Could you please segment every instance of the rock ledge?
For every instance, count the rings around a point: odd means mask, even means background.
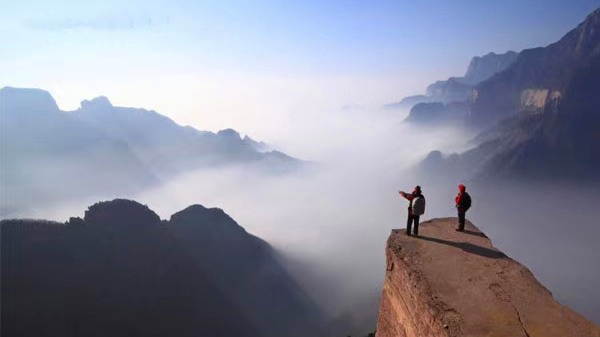
[[[492,336],[531,337],[600,336],[600,328],[578,314],[555,301],[550,293],[533,275],[528,269],[496,249],[488,238],[471,223],[467,224],[465,232],[454,232],[455,218],[429,220],[421,224],[419,237],[407,237],[404,230],[394,230],[388,240],[386,252],[387,267],[380,307],[377,331],[377,337],[420,337]]]

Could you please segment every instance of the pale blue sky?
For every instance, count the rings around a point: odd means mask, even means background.
[[[39,87],[50,91],[63,109],[75,109],[81,100],[104,94],[116,104],[152,108],[179,121],[207,129],[217,129],[228,126],[252,132],[271,117],[283,123],[288,113],[304,109],[326,109],[347,104],[376,105],[398,100],[405,95],[419,93],[432,81],[463,73],[472,56],[545,45],[555,41],[583,20],[588,13],[600,6],[600,0],[514,0],[494,1],[486,0],[352,1],[216,1],[110,0],[99,2],[73,0],[53,1],[31,0],[0,0],[0,85]]]

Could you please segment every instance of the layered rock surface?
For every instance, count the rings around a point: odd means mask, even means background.
[[[421,336],[435,337],[480,336],[518,336],[529,337],[600,336],[600,328],[573,311],[556,302],[549,291],[538,281],[528,269],[495,248],[487,237],[469,222],[464,232],[454,232],[455,218],[429,220],[421,225],[419,237],[406,236],[403,230],[394,230],[388,240],[386,252],[387,268],[380,308],[377,330],[377,337],[400,336],[404,337]]]

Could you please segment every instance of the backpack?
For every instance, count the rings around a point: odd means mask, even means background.
[[[426,206],[425,198],[422,194],[421,196],[418,196],[413,200],[412,211],[413,214],[419,216],[424,214],[425,212],[425,204]]]
[[[469,194],[465,192],[463,195],[462,206],[465,210],[466,210],[470,209],[472,202],[471,198]]]

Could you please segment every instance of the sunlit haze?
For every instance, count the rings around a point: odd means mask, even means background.
[[[460,1],[339,1],[317,2],[293,1],[104,1],[100,2],[23,0],[19,1],[3,1],[0,7],[0,85],[48,89],[63,110],[75,110],[81,100],[105,95],[116,105],[142,107],[155,110],[182,124],[190,124],[200,129],[217,130],[230,127],[266,140],[276,141],[310,110],[336,109],[345,106],[378,106],[424,90],[426,85],[436,80],[463,74],[471,56],[546,45],[556,40],[585,17],[599,3],[595,1],[550,1],[518,1],[486,2]]]

